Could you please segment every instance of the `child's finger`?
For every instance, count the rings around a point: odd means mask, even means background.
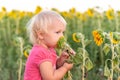
[[[63,52],[61,56],[61,57],[66,58],[70,57],[68,56],[70,55],[66,52]]]
[[[76,54],[74,50],[71,50],[70,53],[74,55]]]

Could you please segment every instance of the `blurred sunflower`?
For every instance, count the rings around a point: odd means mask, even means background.
[[[32,12],[26,12],[26,14],[30,17],[31,17],[35,14]]]
[[[118,38],[120,37],[116,36],[118,35],[112,32],[110,32],[110,37],[112,40],[113,45],[114,44],[118,44],[120,40]]]
[[[35,10],[35,14],[40,13],[38,12],[42,11],[42,8],[39,6],[37,6]]]
[[[2,7],[1,10],[3,11],[0,11],[0,20],[6,15],[7,11],[5,7]]]
[[[73,33],[72,37],[73,39],[73,41],[78,42],[80,42],[80,36],[76,34],[78,33]]]
[[[94,15],[94,10],[92,9],[88,9],[87,12],[88,16],[93,17]]]
[[[66,11],[63,11],[62,13],[61,11],[61,15],[64,17],[71,18],[73,17]]]
[[[23,52],[25,57],[28,58],[29,54],[26,50]]]
[[[85,21],[86,19],[86,18],[85,14],[83,14],[79,12],[77,12],[76,15],[80,20]]]
[[[92,32],[94,39],[94,40],[98,47],[99,46],[103,43],[103,36],[101,32],[101,31],[96,30]]]
[[[71,8],[69,11],[70,13],[75,14],[76,13],[76,9],[75,8]]]
[[[7,12],[7,11],[5,7],[2,7],[2,12]]]
[[[112,20],[114,17],[114,10],[112,8],[106,11],[106,15],[109,20]]]
[[[24,47],[23,52],[24,56],[27,58],[28,58],[30,51],[32,47],[30,45],[26,45],[28,46]]]
[[[22,18],[24,17],[26,13],[24,11],[20,11],[19,13],[19,17]]]
[[[8,13],[8,16],[15,19],[18,18],[19,11],[15,10],[12,10],[12,11]]]

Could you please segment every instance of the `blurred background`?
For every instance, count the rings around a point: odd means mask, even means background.
[[[91,62],[86,62],[87,67],[86,67],[82,65],[83,57],[79,60],[78,58],[79,65],[75,65],[73,69],[71,71],[72,75],[72,79],[75,80],[120,80],[120,51],[119,43],[115,44],[115,46],[114,53],[112,53],[113,47],[109,47],[104,45],[106,44],[110,45],[109,40],[105,40],[105,35],[104,37],[103,33],[108,33],[113,32],[119,34],[120,30],[120,0],[11,0],[13,1],[7,0],[0,0],[0,80],[23,80],[24,71],[25,65],[26,60],[29,54],[29,52],[32,46],[30,42],[26,33],[26,25],[27,23],[31,18],[32,17],[37,14],[43,10],[51,10],[55,11],[59,13],[64,17],[67,22],[67,30],[65,34],[66,37],[68,42],[73,49],[77,52],[79,48],[83,47],[81,43],[79,43],[75,42],[73,38],[73,33],[82,33],[84,36],[85,41],[87,40],[90,42],[83,48],[87,51],[87,55],[89,55],[89,60],[90,58]],[[95,34],[95,37],[102,39],[102,43],[99,39],[97,44],[96,41],[95,43],[93,31],[96,31],[94,30],[98,30],[98,34]],[[85,67],[84,78],[82,76],[82,67]],[[119,36],[118,34],[117,38],[115,34],[115,40],[119,42]],[[65,78],[64,80],[70,80],[66,78]],[[98,45],[98,43],[100,44],[102,45]],[[106,59],[107,61],[108,63],[106,63]],[[107,66],[106,68],[106,64],[108,64]],[[112,56],[110,55],[115,54]],[[109,59],[111,62],[108,61]],[[91,64],[92,61],[92,66]],[[112,74],[112,79],[111,77]]]
[[[29,0],[31,1],[27,0],[23,1],[25,0],[16,0],[12,1],[6,0],[0,0],[0,7],[4,6],[5,8],[6,6],[7,11],[10,11],[14,9],[17,10],[15,9],[23,11],[25,10],[26,11],[34,11],[36,7],[37,6],[41,6],[43,10],[44,9],[47,9],[56,8],[60,10],[61,11],[65,11],[63,10],[67,11],[73,7],[76,8],[77,11],[83,12],[87,10],[89,8],[93,8],[97,7],[101,8],[99,9],[100,13],[102,11],[104,11],[110,8],[111,7],[115,9],[113,10],[118,10],[120,9],[119,7],[120,1],[118,0],[109,0],[111,1],[107,0],[103,1],[105,0],[96,0],[98,1],[94,0],[89,0],[91,1],[87,0],[83,0],[85,1],[79,0],[40,0],[34,1],[36,0]]]

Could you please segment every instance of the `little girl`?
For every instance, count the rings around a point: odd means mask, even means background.
[[[67,71],[69,71],[73,66],[73,64],[66,63],[65,60],[69,57],[66,52],[63,52],[59,59],[57,59],[57,57],[55,49],[57,45],[57,43],[60,37],[62,37],[64,32],[66,28],[66,22],[63,18],[62,16],[57,13],[53,11],[43,11],[33,17],[29,22],[27,28],[28,28],[28,32],[30,39],[31,43],[32,41],[33,46],[30,53],[26,63],[24,75],[24,80],[61,80],[63,78]],[[56,63],[60,63],[61,64],[56,64]],[[55,66],[58,65],[59,67]],[[58,61],[60,62],[57,62]]]

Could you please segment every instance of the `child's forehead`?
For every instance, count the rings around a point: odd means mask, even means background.
[[[55,19],[57,20],[52,20],[52,22],[51,26],[59,26],[57,27],[62,26],[66,26],[62,21]]]
[[[49,29],[47,30],[53,30],[51,31],[58,30],[65,30],[66,28],[66,27],[63,23],[59,23],[55,22],[47,28]]]

